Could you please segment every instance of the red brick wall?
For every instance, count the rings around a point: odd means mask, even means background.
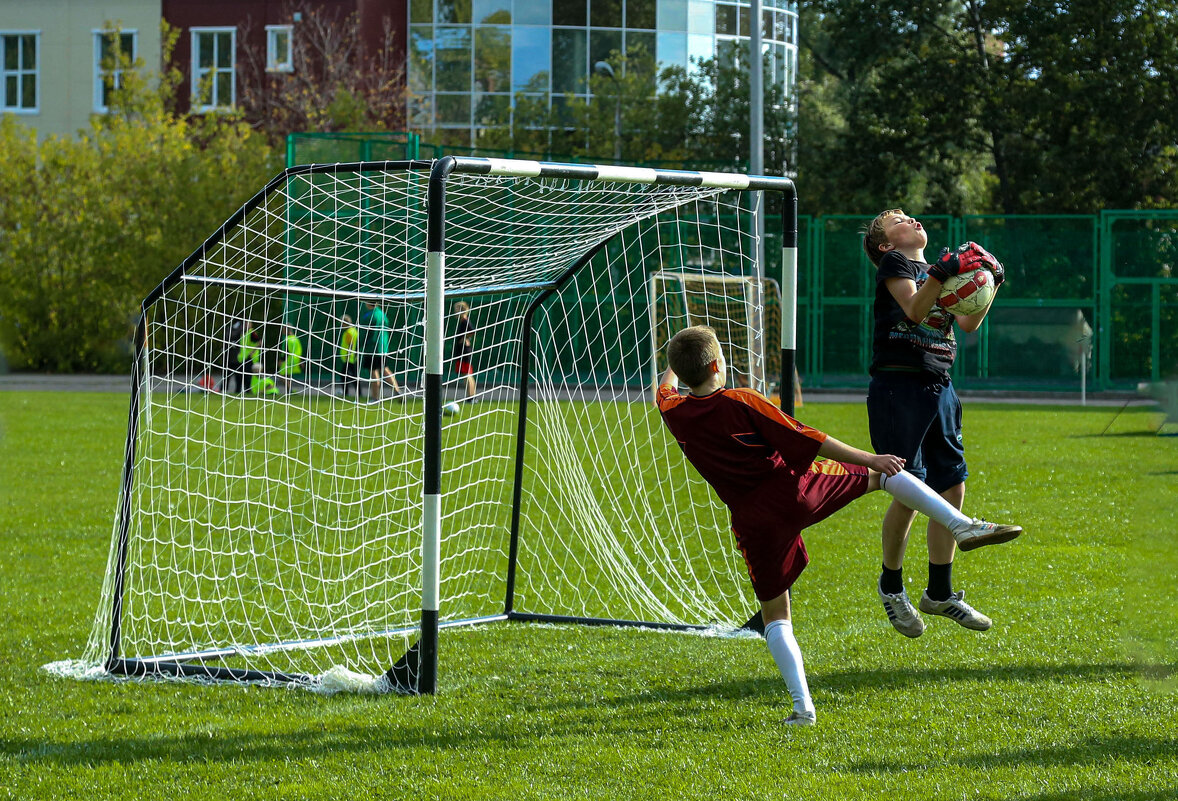
[[[292,19],[292,10],[315,8],[337,16],[341,21],[354,12],[358,14],[365,41],[365,49],[372,54],[383,45],[386,18],[390,21],[393,34],[393,55],[395,63],[404,64],[406,48],[407,0],[245,0],[162,0],[162,14],[164,21],[180,31],[170,66],[178,68],[184,77],[179,89],[178,106],[182,112],[189,109],[191,81],[191,27],[237,27],[237,59],[239,79],[238,92],[240,96],[240,76],[243,48],[253,48],[264,55],[266,44],[265,25],[294,24],[294,36],[298,37],[298,23]]]

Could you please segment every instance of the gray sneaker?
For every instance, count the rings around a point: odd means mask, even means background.
[[[992,627],[992,620],[979,612],[963,600],[964,594],[963,590],[952,594],[950,598],[944,601],[934,601],[928,596],[927,591],[923,594],[918,606],[922,612],[948,617],[966,628],[977,631],[985,631]]]
[[[911,603],[903,589],[897,594],[889,594],[884,592],[881,587],[877,585],[878,592],[889,620],[895,629],[905,636],[912,638],[918,637],[923,633],[925,626],[924,622]]]
[[[980,519],[974,519],[971,525],[963,531],[953,535],[961,551],[968,551],[983,546],[1002,543],[1012,540],[1019,536],[1024,531],[1020,526],[991,523]]]
[[[784,725],[789,726],[813,726],[816,722],[816,714],[813,712],[799,712],[795,710],[784,720]]]

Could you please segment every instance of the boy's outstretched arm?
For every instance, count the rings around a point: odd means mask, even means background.
[[[828,436],[817,451],[820,456],[842,462],[864,466],[889,476],[893,476],[901,470],[905,463],[905,459],[891,454],[873,454],[848,445],[832,437]]]
[[[989,303],[984,309],[971,315],[954,315],[957,324],[964,333],[971,333],[979,329],[996,297],[996,292]]]

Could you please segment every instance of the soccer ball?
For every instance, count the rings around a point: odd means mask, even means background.
[[[444,405],[443,410],[443,414],[448,415],[457,415],[460,411],[460,405],[456,402],[451,402]]]
[[[944,283],[937,304],[949,313],[957,315],[970,315],[984,310],[992,300],[996,291],[996,287],[993,274],[987,269],[980,268],[948,278]]]

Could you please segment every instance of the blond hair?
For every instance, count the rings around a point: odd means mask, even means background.
[[[879,245],[890,244],[886,233],[885,221],[892,216],[905,214],[902,209],[891,209],[881,213],[874,218],[864,231],[863,247],[868,257],[877,268],[884,254],[879,249]]]
[[[721,348],[714,329],[708,326],[692,326],[676,333],[668,343],[667,352],[668,363],[673,372],[690,387],[696,387],[706,382],[713,372],[712,363],[722,358]]]
[[[462,301],[458,301],[453,304],[452,313],[457,314],[463,314],[469,312],[469,306],[466,302]]]

